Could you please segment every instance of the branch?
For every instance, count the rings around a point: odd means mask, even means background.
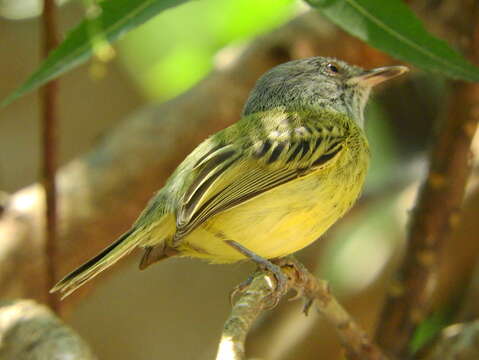
[[[409,342],[417,325],[422,321],[429,310],[431,296],[437,281],[438,256],[443,245],[449,238],[454,227],[459,223],[460,213],[465,187],[470,171],[470,146],[477,127],[478,115],[471,111],[473,105],[479,101],[479,84],[460,84],[456,83],[446,120],[442,126],[431,154],[429,172],[421,188],[411,221],[408,237],[405,258],[399,272],[399,281],[394,287],[394,292],[390,293],[383,311],[377,334],[378,343],[400,358],[406,355]]]
[[[236,121],[247,96],[259,76],[274,65],[294,58],[318,55],[336,56],[359,65],[364,65],[365,57],[353,50],[360,42],[333,27],[325,24],[317,14],[309,13],[255,41],[237,56],[231,56],[231,52],[221,55],[215,71],[188,92],[164,104],[144,109],[122,123],[89,153],[73,161],[61,169],[58,174],[59,231],[58,272],[64,274],[90,257],[127,229],[151,196],[162,184],[176,166],[196,145],[210,134]],[[43,195],[38,185],[33,185],[12,195],[0,219],[0,237],[2,244],[0,255],[0,292],[6,296],[24,296],[44,301],[45,279],[41,276],[44,265],[43,247],[44,243]],[[75,294],[80,296],[88,290],[88,286]]]
[[[2,360],[35,359],[59,359],[82,360],[94,360],[95,357],[89,348],[80,337],[64,324],[46,307],[29,300],[19,300],[15,301],[4,302],[0,304],[0,356]]]
[[[255,273],[250,284],[239,299],[234,305],[231,314],[225,324],[220,342],[216,360],[238,360],[245,359],[245,343],[246,337],[253,323],[263,311],[267,308],[275,283],[272,276],[266,273]]]
[[[428,173],[420,189],[415,207],[411,217],[404,260],[399,270],[397,283],[392,286],[381,315],[376,336],[378,344],[392,355],[401,359],[409,355],[409,344],[416,328],[429,312],[433,293],[437,286],[440,253],[443,247],[451,238],[452,232],[460,222],[462,204],[466,185],[471,169],[471,143],[476,130],[479,117],[477,106],[479,99],[479,85],[460,82],[452,82],[450,100],[430,155],[430,164]],[[478,2],[449,0],[441,1],[434,9],[436,14],[431,14],[433,8],[427,0],[415,0],[413,4],[423,12],[424,18],[433,19],[433,27],[444,34],[447,30],[450,39],[461,45],[465,53],[471,56],[475,61],[479,60],[475,51],[477,32],[477,17],[479,10]]]
[[[306,304],[304,310],[306,315],[314,300],[318,310],[335,328],[343,346],[346,350],[349,360],[387,360],[378,347],[372,343],[366,334],[332,295],[326,282],[315,278],[307,269],[293,258],[289,258],[287,263],[281,266],[283,271],[288,278],[287,289],[295,291],[306,298]],[[237,360],[245,359],[245,341],[252,324],[263,311],[271,306],[272,297],[276,286],[276,281],[272,275],[261,270],[252,275],[251,281],[241,293],[239,298],[234,305],[230,316],[224,326],[216,360],[224,360],[228,359]]]
[[[42,183],[45,191],[46,203],[45,219],[46,221],[46,238],[44,251],[44,255],[46,267],[46,283],[45,292],[49,305],[54,311],[59,312],[60,303],[57,294],[50,294],[49,289],[53,287],[57,279],[56,272],[57,248],[57,204],[55,175],[57,163],[57,150],[58,146],[57,135],[58,126],[57,111],[57,100],[58,80],[53,80],[41,88],[40,93],[40,98],[42,106],[41,118],[42,124]],[[42,24],[43,32],[43,57],[46,58],[51,50],[55,48],[57,44],[57,31],[54,0],[43,0]]]
[[[476,265],[471,277],[469,285],[464,297],[464,301],[461,305],[460,311],[458,315],[459,321],[470,320],[475,318],[479,318],[479,261],[476,260]]]

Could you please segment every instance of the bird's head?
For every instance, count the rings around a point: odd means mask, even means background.
[[[409,69],[404,66],[389,66],[369,70],[365,70],[336,59],[321,57],[314,57],[285,63],[275,67],[263,75],[257,82],[251,93],[243,111],[244,115],[276,109],[291,110],[312,109],[323,109],[343,113],[351,117],[362,127],[364,122],[363,113],[371,88],[380,83],[405,73]]]

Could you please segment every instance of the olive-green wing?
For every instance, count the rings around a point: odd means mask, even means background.
[[[182,198],[177,211],[177,231],[175,235],[176,242],[209,218],[218,213],[249,200],[269,190],[319,169],[328,166],[343,148],[345,138],[340,136],[322,136],[309,133],[305,136],[284,139],[281,135],[276,133],[275,139],[268,138],[263,141],[259,141],[246,148],[240,148],[232,144],[216,147],[200,159],[194,167],[194,180],[187,190]]]

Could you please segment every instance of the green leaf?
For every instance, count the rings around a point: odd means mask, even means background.
[[[98,16],[84,20],[66,36],[65,40],[55,49],[32,75],[18,88],[0,103],[0,107],[5,106],[21,96],[35,89],[74,67],[86,61],[92,54],[95,42],[92,38],[92,29],[95,29],[94,37],[111,42],[128,31],[140,25],[159,13],[167,9],[183,3],[189,0],[107,0],[98,3]]]
[[[419,324],[414,333],[413,337],[409,346],[412,353],[416,352],[426,345],[440,333],[446,326],[452,322],[457,311],[460,307],[460,300],[463,296],[460,295],[448,304],[447,304],[431,313],[428,317]]]
[[[438,72],[449,77],[469,81],[479,81],[479,68],[471,64],[461,55],[455,51],[445,42],[428,33],[421,22],[409,8],[400,0],[389,0],[385,1],[371,0],[306,0],[310,5],[318,10],[326,17],[346,31],[373,46],[399,59],[410,63],[424,70]]]

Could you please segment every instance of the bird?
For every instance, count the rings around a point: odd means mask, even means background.
[[[59,292],[65,297],[139,246],[145,250],[139,266],[142,270],[163,259],[174,256],[200,258],[212,263],[232,263],[249,259],[280,275],[274,261],[288,256],[316,241],[353,206],[363,187],[370,160],[370,152],[364,128],[364,110],[372,88],[378,84],[407,72],[408,68],[402,65],[388,66],[365,70],[338,59],[326,57],[313,57],[286,62],[274,67],[261,76],[250,93],[239,120],[232,125],[212,135],[196,147],[179,165],[159,191],[154,195],[131,228],[100,253],[64,277],[50,291]]]

